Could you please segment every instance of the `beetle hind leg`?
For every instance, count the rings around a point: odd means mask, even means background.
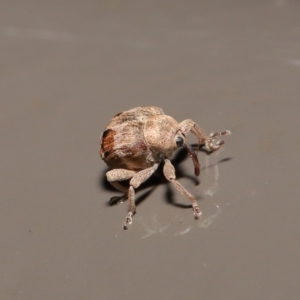
[[[118,181],[122,181],[127,180],[132,178],[137,174],[136,171],[129,170],[123,169],[114,169],[106,173],[107,180],[111,183],[110,184],[118,190],[124,193],[124,195],[120,197],[117,197],[118,201],[118,203],[122,202],[123,200],[128,198],[130,210],[126,218],[125,222],[123,226],[124,229],[127,229],[127,226],[132,223],[132,218],[136,211],[135,202],[135,195],[133,187],[131,186],[127,188],[120,184]],[[115,201],[116,197],[112,197],[114,198],[111,198],[110,202]]]

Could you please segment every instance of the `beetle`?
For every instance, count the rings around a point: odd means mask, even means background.
[[[137,107],[120,113],[114,116],[103,132],[100,138],[100,156],[111,169],[106,174],[107,179],[114,188],[124,193],[124,198],[128,199],[129,203],[129,210],[122,228],[127,230],[129,223],[131,225],[133,216],[136,212],[135,197],[135,190],[155,172],[162,161],[164,162],[163,171],[164,175],[168,181],[172,183],[177,190],[191,201],[195,219],[198,219],[201,213],[196,200],[176,179],[175,169],[170,160],[174,151],[181,147],[185,147],[194,164],[194,172],[196,176],[200,176],[200,166],[197,156],[192,147],[187,141],[186,137],[191,132],[197,137],[199,145],[205,145],[206,150],[210,152],[217,151],[224,142],[221,140],[215,142],[215,138],[232,134],[228,129],[224,131],[207,135],[195,122],[190,119],[185,120],[180,123],[170,116],[164,114],[161,108],[153,106],[148,106],[144,107]],[[128,188],[118,182],[130,179]]]

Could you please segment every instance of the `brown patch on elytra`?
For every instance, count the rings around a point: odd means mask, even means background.
[[[101,157],[107,157],[109,154],[114,148],[114,137],[116,134],[116,132],[114,130],[108,129],[104,131],[102,136],[102,140],[100,152]]]

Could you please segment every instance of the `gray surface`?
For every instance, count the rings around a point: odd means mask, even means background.
[[[151,1],[149,5],[136,1],[76,1],[52,1],[47,4],[33,1],[2,1],[0,13],[0,49],[1,69],[0,92],[1,109],[0,238],[0,281],[1,299],[293,299],[300,298],[299,275],[299,225],[299,144],[300,6],[299,1]],[[117,193],[103,185],[105,165],[98,156],[98,138],[112,116],[125,109],[145,105],[157,105],[179,121],[188,118],[194,119],[207,131],[230,129],[234,134],[226,138],[225,148],[209,157],[200,151],[199,157],[203,167],[200,185],[196,186],[191,177],[180,176],[179,181],[198,198],[204,216],[198,222],[193,220],[191,208],[183,209],[188,201],[163,182],[141,200],[133,224],[127,232],[121,229],[128,208],[127,203],[109,207],[108,200]],[[188,175],[193,175],[192,162],[186,158],[178,167]],[[139,197],[151,189],[151,185],[138,193]]]

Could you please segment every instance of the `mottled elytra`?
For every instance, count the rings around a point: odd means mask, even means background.
[[[191,132],[197,137],[199,145],[205,145],[207,151],[211,152],[217,150],[224,143],[221,139],[215,143],[215,139],[221,136],[229,135],[231,132],[228,130],[208,135],[193,121],[189,119],[183,121],[179,123],[171,117],[165,114],[161,108],[152,106],[134,108],[120,113],[113,117],[100,138],[100,156],[112,170],[106,172],[107,179],[116,189],[124,193],[124,198],[129,200],[129,211],[123,225],[123,229],[127,229],[130,223],[131,225],[133,216],[136,212],[135,199],[135,190],[155,172],[160,162],[164,161],[163,171],[164,175],[168,181],[172,183],[177,190],[191,201],[195,218],[198,219],[201,213],[195,198],[176,180],[175,170],[170,160],[172,155],[176,149],[182,147],[186,148],[194,164],[194,172],[196,176],[200,176],[200,165],[196,154],[193,149],[187,142],[186,136]],[[129,180],[129,189],[118,182],[126,180]]]

